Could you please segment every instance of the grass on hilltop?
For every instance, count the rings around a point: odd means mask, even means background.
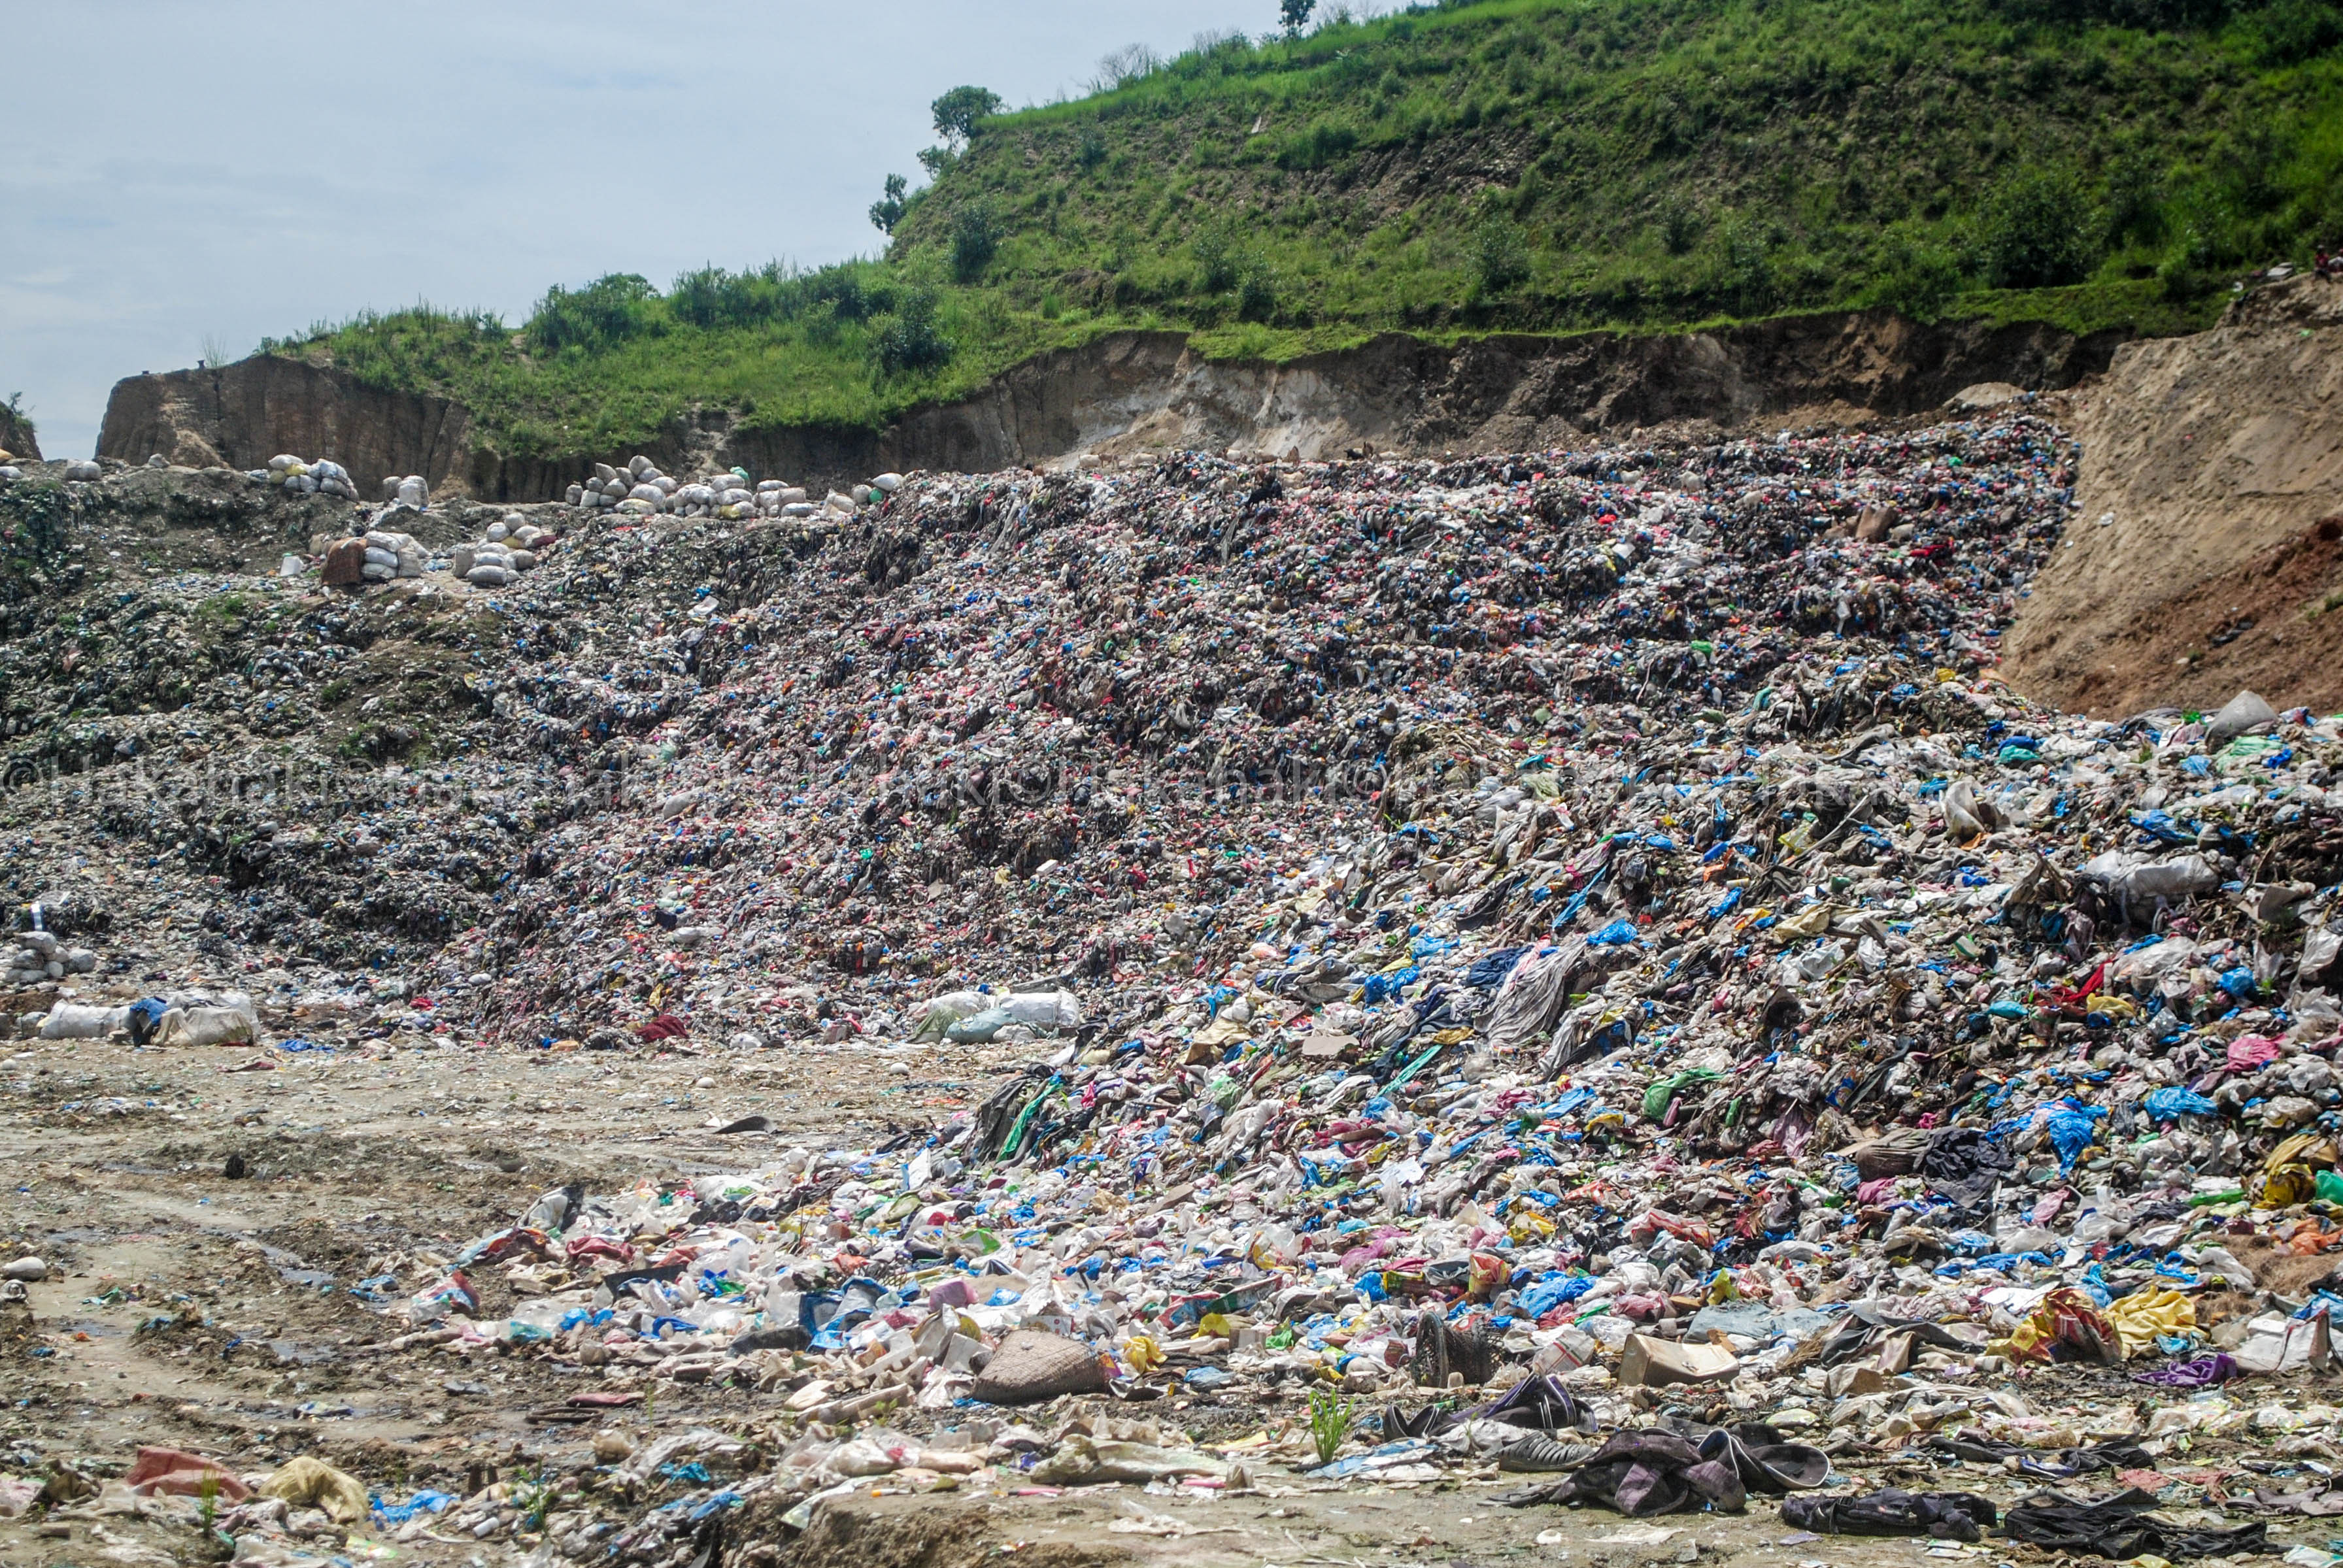
[[[2172,334],[2208,324],[2237,274],[2343,239],[2343,15],[2328,0],[1483,0],[1326,26],[1298,39],[1206,38],[1169,62],[1122,55],[1111,91],[980,121],[965,145],[922,154],[936,179],[903,200],[885,256],[820,269],[699,270],[659,288],[630,275],[550,291],[524,325],[422,307],[317,327],[263,349],[338,364],[375,385],[450,395],[471,407],[481,440],[513,457],[607,453],[649,437],[692,407],[729,407],[750,425],[874,428],[919,401],[959,396],[1032,353],[1129,327],[1189,330],[1208,355],[1284,358],[1399,330],[1443,341],[1498,331],[1668,330],[1798,311],[1887,306],[1909,314]]]

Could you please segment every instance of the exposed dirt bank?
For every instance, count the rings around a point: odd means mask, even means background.
[[[460,470],[469,452],[470,416],[462,407],[440,398],[391,392],[367,386],[346,373],[280,357],[257,356],[224,367],[136,376],[116,383],[101,427],[96,455],[136,463],[158,453],[170,462],[191,467],[259,467],[278,452],[334,458],[347,467],[369,497],[387,474],[421,473],[437,487]]]
[[[2343,286],[2305,277],[2248,296],[2207,334],[2122,346],[2106,377],[2077,394],[2066,417],[2083,447],[2075,523],[2036,581],[2007,637],[2010,678],[2031,696],[2103,716],[2120,717],[2162,703],[2212,708],[2248,686],[2278,706],[2343,707],[2343,620],[2325,610],[2343,558]]]
[[[1705,334],[1494,337],[1451,347],[1399,336],[1282,364],[1206,359],[1179,333],[1118,333],[1015,367],[970,399],[914,409],[884,432],[820,427],[741,430],[721,411],[692,415],[639,449],[669,470],[709,460],[818,483],[860,477],[882,468],[986,470],[1154,448],[1197,447],[1318,457],[1359,446],[1402,453],[1526,449],[1658,425],[1736,427],[1755,420],[1920,413],[1977,380],[2058,388],[2105,367],[2117,345],[2111,336],[2081,339],[2046,326],[1918,325],[1885,312],[1786,317]],[[254,358],[219,369],[131,377],[116,386],[101,434],[98,455],[138,463],[156,452],[189,466],[256,467],[283,450],[343,462],[369,494],[386,473],[416,473],[490,501],[555,499],[587,463],[506,457],[476,441],[470,415],[457,403],[367,387],[340,371],[279,358]]]
[[[38,460],[42,457],[33,427],[5,405],[0,405],[0,451],[5,451],[18,458]]]

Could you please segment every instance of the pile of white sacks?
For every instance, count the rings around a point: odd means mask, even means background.
[[[427,509],[430,486],[421,475],[387,476],[383,482],[381,498],[385,503],[407,507],[418,511]]]
[[[253,477],[268,485],[300,494],[324,494],[354,501],[358,498],[357,488],[347,469],[330,459],[306,460],[293,454],[281,454],[270,458],[265,470],[254,472]]]
[[[361,574],[366,581],[380,582],[401,578],[421,578],[426,568],[427,551],[411,534],[372,528],[365,534],[366,554]]]
[[[21,986],[96,970],[99,958],[91,949],[64,946],[50,931],[35,930],[15,933],[13,940],[16,945],[8,956],[7,980]]]
[[[551,546],[556,537],[552,531],[530,523],[518,513],[509,513],[488,528],[484,542],[458,547],[453,553],[450,566],[455,574],[478,587],[500,588],[513,581],[520,573],[537,566],[541,552]]]
[[[902,475],[882,474],[849,495],[830,491],[822,503],[809,502],[806,489],[778,479],[752,480],[746,469],[737,467],[687,483],[662,473],[649,458],[637,455],[623,470],[596,463],[593,477],[568,487],[567,504],[595,509],[736,519],[809,517],[824,510],[850,515],[859,506],[874,502],[902,486]]]
[[[568,504],[606,510],[618,509],[649,513],[672,510],[674,494],[682,487],[679,481],[660,473],[649,457],[639,455],[631,458],[624,473],[606,463],[595,463],[593,476],[583,483],[570,485],[565,496]]]

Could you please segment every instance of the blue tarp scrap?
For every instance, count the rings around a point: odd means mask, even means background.
[[[2216,1103],[2209,1099],[2183,1087],[2168,1086],[2149,1091],[2143,1099],[2143,1107],[2153,1120],[2163,1121],[2174,1121],[2184,1115],[2215,1114],[2217,1111]]]

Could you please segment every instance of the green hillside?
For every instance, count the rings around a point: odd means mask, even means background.
[[[978,120],[964,146],[923,154],[937,177],[902,202],[885,257],[813,272],[706,270],[660,289],[632,276],[551,291],[525,326],[421,309],[361,319],[263,347],[336,362],[377,383],[460,397],[500,450],[532,457],[603,451],[644,437],[689,405],[732,407],[756,424],[875,426],[915,401],[957,394],[1035,351],[1128,326],[1195,329],[1211,354],[1285,357],[1399,329],[1431,336],[1665,327],[1792,311],[1887,304],[1919,317],[1985,317],[2167,333],[2202,326],[2239,273],[2343,240],[2343,15],[2326,0],[1482,0],[1259,43],[1207,40],[1167,63],[1125,57],[1122,85],[1092,97]]]

